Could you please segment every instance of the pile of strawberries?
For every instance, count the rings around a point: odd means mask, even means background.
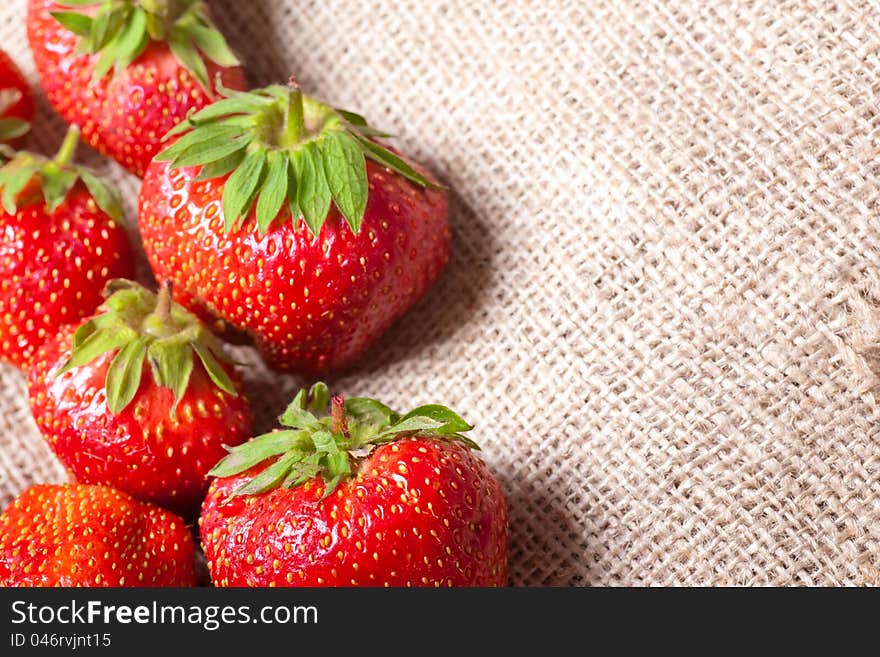
[[[28,0],[27,34],[44,93],[71,128],[54,158],[19,150],[33,112],[32,93],[12,61],[0,52],[0,278],[0,358],[26,371],[31,408],[37,425],[75,484],[32,486],[0,515],[0,586],[185,586],[197,584],[196,553],[200,542],[215,586],[495,586],[507,582],[506,506],[500,487],[465,434],[473,427],[446,407],[429,404],[401,414],[373,399],[333,397],[322,382],[300,392],[279,417],[280,429],[252,438],[251,413],[236,365],[225,352],[223,339],[250,340],[273,368],[313,377],[350,366],[431,287],[447,261],[450,242],[446,190],[431,174],[386,144],[386,136],[363,118],[305,95],[294,81],[248,91],[242,69],[201,0]],[[141,178],[138,227],[159,290],[133,282],[132,248],[121,225],[121,207],[115,189],[73,160],[79,137]]]

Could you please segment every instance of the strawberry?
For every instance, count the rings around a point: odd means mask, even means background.
[[[210,20],[205,4],[199,0],[29,0],[26,32],[46,97],[67,122],[81,126],[85,140],[103,154],[112,158],[140,177],[160,147],[160,137],[190,113],[212,102],[218,85],[236,89],[247,88],[238,61]]]
[[[63,325],[90,315],[101,302],[101,292],[109,279],[133,275],[133,261],[126,233],[118,221],[121,211],[115,192],[89,171],[69,163],[77,142],[77,129],[71,128],[56,158],[50,160],[30,152],[20,152],[0,169],[0,300],[0,358],[19,367],[27,367],[37,347]]]
[[[29,130],[29,123],[32,119],[34,110],[32,93],[27,82],[13,60],[4,52],[0,49],[0,142],[14,143]]]
[[[474,443],[459,433],[472,428],[457,415],[443,406],[421,406],[402,417],[374,399],[334,397],[330,417],[317,415],[327,404],[327,387],[317,383],[310,392],[300,391],[279,421],[288,428],[261,436],[231,450],[211,473],[217,476],[206,497],[199,522],[202,541],[213,582],[219,586],[500,586],[506,583],[507,559],[506,507],[501,488],[484,463],[473,455]]]
[[[194,541],[183,520],[167,511],[139,502],[126,494],[108,487],[76,484],[60,485],[42,485],[31,487],[18,496],[0,516],[0,586],[38,587],[59,586],[192,586],[196,585]]]
[[[160,280],[173,280],[183,303],[194,310],[201,309],[250,334],[273,368],[311,374],[340,369],[356,360],[381,333],[427,292],[447,261],[450,237],[447,213],[447,194],[422,170],[373,140],[381,135],[357,115],[332,108],[302,94],[293,82],[289,88],[277,85],[249,93],[232,93],[179,126],[170,136],[184,135],[158,156],[145,175],[139,202],[140,229],[149,261]]]
[[[66,327],[38,352],[28,378],[29,397],[34,419],[56,455],[79,483],[112,485],[142,501],[155,503],[188,517],[195,517],[208,486],[207,473],[224,453],[223,444],[238,445],[250,436],[250,412],[237,375],[227,361],[216,339],[187,311],[171,302],[169,288],[163,288],[158,297],[135,283],[115,280],[108,286],[109,296],[101,313],[79,327]]]

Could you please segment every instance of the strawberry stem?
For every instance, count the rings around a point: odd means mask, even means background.
[[[171,326],[169,322],[171,310],[172,294],[172,285],[171,281],[167,281],[159,288],[155,310],[144,319],[143,330],[154,337],[159,338],[164,338],[175,333],[175,329]]]
[[[194,0],[137,0],[137,4],[146,12],[147,24],[147,32],[152,40],[167,41],[174,26],[190,8],[194,4]]]
[[[341,434],[350,439],[350,435],[347,422],[344,397],[341,395],[336,395],[332,398],[331,405],[331,414],[332,422],[331,429],[334,434]]]
[[[289,148],[294,146],[300,142],[305,128],[303,105],[303,94],[295,78],[291,77],[289,81],[289,94],[285,120],[285,132],[283,142],[284,146]]]
[[[193,4],[192,0],[138,0],[138,3],[144,11],[154,15],[162,21],[166,26],[170,26]]]
[[[53,161],[60,167],[68,165],[72,159],[78,144],[80,132],[79,126],[71,125]]]
[[[170,314],[172,297],[173,295],[173,284],[171,280],[168,280],[163,283],[158,292],[158,298],[155,313],[160,320],[164,322],[168,320]]]

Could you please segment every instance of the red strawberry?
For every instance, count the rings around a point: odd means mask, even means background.
[[[181,518],[151,505],[138,502],[125,493],[107,487],[72,484],[68,485],[35,485],[19,495],[0,516],[0,586],[38,587],[59,586],[194,586],[196,582],[194,562],[195,550],[193,539]]]
[[[27,82],[13,60],[4,52],[0,49],[0,142],[14,142],[28,131],[30,122],[33,116],[33,97],[29,86]]]
[[[70,325],[39,351],[29,374],[29,396],[34,419],[53,450],[78,482],[111,485],[143,501],[161,505],[187,517],[195,517],[208,486],[207,473],[224,453],[223,444],[237,445],[250,435],[250,412],[237,375],[225,359],[218,343],[191,314],[171,302],[167,287],[157,297],[137,284],[114,280],[103,312],[77,329]]]
[[[226,88],[243,89],[247,86],[237,60],[210,20],[205,4],[198,0],[115,0],[77,1],[29,0],[27,19],[28,38],[45,93],[52,104],[67,122],[81,126],[84,139],[101,153],[113,158],[140,177],[160,147],[160,138],[191,111],[202,108],[213,100],[218,76]]]
[[[447,261],[450,236],[447,214],[447,194],[419,170],[373,140],[378,134],[358,115],[333,109],[290,88],[275,85],[252,93],[236,93],[196,114],[172,134],[190,131],[157,157],[145,176],[140,198],[139,222],[147,255],[158,278],[173,280],[186,306],[205,309],[252,335],[270,364],[279,369],[314,374],[346,366],[360,356],[382,332],[425,294]]]
[[[215,586],[500,586],[506,583],[507,561],[506,507],[500,484],[471,450],[477,446],[459,433],[472,428],[458,416],[442,406],[422,406],[401,417],[376,400],[334,397],[331,417],[317,417],[313,412],[326,407],[326,387],[318,383],[308,396],[301,391],[280,420],[288,429],[266,434],[236,448],[211,472],[219,477],[212,483],[199,520],[203,547]]]
[[[69,164],[77,140],[77,130],[73,127],[55,159],[51,160],[29,152],[21,152],[0,169],[0,199],[0,350],[0,358],[20,367],[26,367],[37,348],[63,325],[90,315],[101,302],[101,293],[108,279],[133,275],[132,256],[125,231],[117,221],[122,214],[115,193],[89,171]]]

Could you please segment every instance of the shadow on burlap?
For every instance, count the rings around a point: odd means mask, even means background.
[[[374,395],[400,407],[440,400],[477,424],[476,437],[508,493],[512,584],[877,584],[880,580],[880,450],[875,372],[880,371],[878,192],[880,121],[880,11],[874,3],[797,0],[768,3],[669,0],[568,2],[305,2],[215,0],[216,16],[258,83],[283,80],[293,71],[307,91],[367,115],[374,124],[397,132],[399,147],[426,163],[451,186],[454,253],[447,273],[425,301],[387,334],[362,364],[332,382],[343,393]],[[21,377],[7,368],[0,372],[0,502],[34,482],[63,478],[30,423]],[[248,350],[241,350],[261,429],[267,429],[301,381],[270,374]],[[10,0],[0,8],[0,42],[35,80],[21,20],[25,0]],[[59,143],[63,128],[43,104],[34,146],[49,152]],[[138,182],[83,149],[84,158],[121,183],[132,220]]]

